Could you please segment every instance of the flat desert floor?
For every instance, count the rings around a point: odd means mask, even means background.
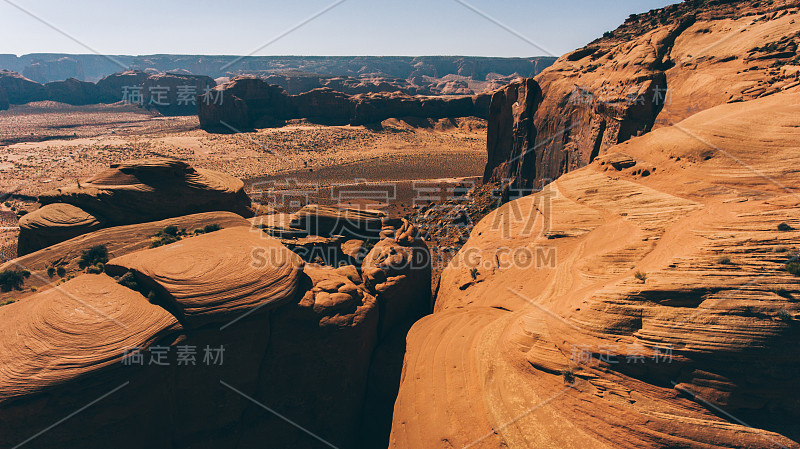
[[[170,157],[186,161],[194,167],[218,170],[246,180],[248,192],[268,184],[278,188],[299,184],[311,192],[308,202],[340,203],[342,186],[359,185],[354,191],[387,190],[383,184],[394,186],[384,198],[397,213],[408,209],[421,192],[431,188],[420,186],[430,180],[442,184],[480,177],[486,161],[485,122],[478,119],[461,120],[448,126],[413,128],[400,121],[385,122],[380,130],[349,126],[324,126],[295,121],[282,127],[237,134],[212,134],[200,129],[197,116],[166,117],[134,106],[117,104],[113,105],[71,106],[52,102],[37,102],[0,112],[0,189],[3,199],[0,209],[0,249],[3,257],[14,257],[16,236],[16,211],[36,208],[35,196],[45,191],[77,182],[123,160],[151,157]]]

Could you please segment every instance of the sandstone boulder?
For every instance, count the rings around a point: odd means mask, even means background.
[[[281,245],[277,240],[264,236],[260,231],[245,227],[230,228],[191,238],[184,244],[170,245],[137,252],[112,259],[107,265],[111,272],[121,273],[132,271],[142,283],[155,288],[154,292],[166,302],[166,307],[174,311],[184,325],[194,327],[229,317],[234,318],[255,307],[274,307],[295,296],[303,264],[299,257]],[[225,248],[225,253],[220,253],[219,248]]]
[[[18,251],[21,256],[100,228],[104,225],[98,218],[76,206],[64,203],[54,203],[42,207],[21,217],[19,221],[20,232]]]
[[[110,257],[118,257],[136,251],[140,251],[151,247],[158,233],[169,227],[174,227],[178,230],[186,230],[190,237],[198,229],[202,229],[209,225],[223,229],[234,227],[251,226],[248,221],[239,215],[229,212],[206,212],[157,221],[92,230],[81,230],[79,237],[62,240],[60,236],[57,243],[51,236],[57,234],[59,228],[49,224],[41,229],[47,232],[40,237],[45,241],[35,242],[34,247],[43,249],[33,251],[27,248],[19,252],[26,254],[13,261],[0,265],[0,271],[26,268],[33,274],[25,283],[23,291],[0,292],[0,303],[25,297],[35,290],[39,291],[56,286],[59,281],[79,274],[85,270],[81,265],[82,254],[91,248],[101,245],[105,247]],[[74,206],[62,204],[44,206],[41,210],[53,207],[73,208]],[[29,235],[36,232],[25,229],[24,234]],[[26,215],[35,217],[36,211]],[[76,214],[86,214],[77,210]]]
[[[251,203],[244,190],[243,182],[231,176],[209,170],[195,169],[180,161],[167,159],[145,159],[116,164],[109,169],[73,186],[60,188],[40,195],[39,200],[43,207],[41,212],[32,214],[20,236],[20,255],[40,248],[36,242],[43,234],[51,244],[58,241],[56,229],[72,229],[62,236],[68,238],[74,237],[81,226],[95,226],[88,217],[93,217],[104,226],[115,226],[159,220],[184,214],[218,210],[229,211],[252,217]],[[71,205],[57,208],[48,205]],[[50,234],[51,222],[54,232]]]
[[[383,227],[383,220],[386,216],[384,212],[360,209],[343,209],[332,207],[316,205],[307,205],[295,213],[291,225],[294,228],[302,229],[311,234],[323,236],[333,236],[338,235],[365,238],[377,238]]]

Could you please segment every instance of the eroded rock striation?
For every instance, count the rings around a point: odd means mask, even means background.
[[[800,311],[798,278],[786,268],[799,244],[800,204],[793,188],[800,183],[797,173],[786,169],[800,159],[800,94],[784,92],[751,101],[721,105],[605,150],[589,165],[564,175],[537,193],[510,202],[488,215],[475,227],[469,240],[442,275],[434,313],[415,324],[409,335],[403,380],[395,407],[391,448],[475,447],[800,447],[795,421],[800,412],[794,378],[800,367],[800,358],[790,349],[798,343]]]
[[[43,207],[20,218],[19,254],[23,255],[100,227],[146,222],[192,213],[211,211],[230,211],[245,216],[252,216],[251,201],[244,191],[244,182],[231,176],[209,170],[195,169],[180,161],[157,158],[131,161],[114,165],[108,170],[78,183],[74,186],[60,188],[40,195],[39,200]]]
[[[797,88],[796,79],[786,76],[781,68],[796,63],[800,55],[797,51],[798,2],[792,1],[771,4],[736,1],[699,1],[682,3],[631,17],[618,29],[582,48],[563,56],[533,79],[538,89],[528,80],[515,82],[495,93],[489,121],[488,161],[484,180],[505,181],[520,193],[528,193],[562,174],[589,164],[602,151],[659,126],[672,124],[703,110],[728,102],[751,99]]]
[[[367,230],[376,219],[380,229],[361,236],[373,244],[355,264],[305,263],[299,254],[266,233],[282,227],[281,220],[270,220],[272,226],[261,228],[271,215],[246,219],[229,212],[212,212],[97,230],[38,251],[1,266],[5,270],[27,265],[33,272],[23,291],[16,292],[16,302],[0,307],[0,356],[6,369],[0,379],[0,447],[13,447],[23,442],[30,447],[143,447],[184,448],[319,447],[321,439],[337,447],[357,447],[360,441],[386,442],[393,400],[399,381],[403,347],[396,346],[412,323],[430,310],[430,265],[414,263],[428,258],[427,248],[411,224],[376,213],[342,209],[337,213],[357,230]],[[302,221],[286,221],[302,227],[309,237],[329,238],[342,227],[329,223],[336,211],[320,207],[306,209]],[[110,259],[97,274],[85,274],[79,264],[85,249],[103,244]],[[203,225],[215,225],[210,231],[189,233],[176,242],[149,249],[153,237],[167,227],[198,229]],[[93,400],[92,407],[28,441],[43,428]],[[221,350],[220,359],[207,360],[204,350]],[[314,214],[330,227],[308,226]],[[48,271],[54,266],[65,268],[51,277]]]

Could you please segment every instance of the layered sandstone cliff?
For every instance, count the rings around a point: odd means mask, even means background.
[[[354,227],[352,232],[373,243],[349,264],[333,264],[325,258],[306,264],[302,241],[272,238],[284,228],[274,219],[265,227],[266,216],[248,220],[229,212],[208,212],[163,220],[102,229],[50,246],[0,266],[2,273],[26,267],[31,273],[19,290],[2,293],[0,344],[0,447],[154,447],[159,448],[358,447],[360,441],[385,443],[404,348],[396,346],[412,323],[430,310],[430,270],[427,247],[410,225],[374,212],[312,208],[289,220],[308,241],[324,242],[326,250],[342,251],[336,217]],[[187,229],[173,243],[157,246],[154,239],[171,229]],[[85,267],[87,250],[102,246],[105,259]],[[47,432],[41,430],[80,409]]]
[[[749,101],[718,106],[603,151],[589,166],[568,173],[535,194],[508,203],[485,218],[475,228],[470,239],[442,276],[434,313],[417,323],[409,333],[403,380],[395,407],[391,448],[472,447],[800,447],[796,424],[800,411],[796,383],[800,360],[791,348],[798,344],[800,311],[798,279],[787,264],[797,257],[800,208],[797,192],[800,178],[793,168],[800,157],[800,94],[784,92]]]
[[[582,48],[563,56],[554,64],[533,79],[513,83],[494,94],[489,120],[488,163],[484,180],[505,180],[521,193],[526,193],[563,174],[586,165],[608,148],[657,127],[671,124],[716,105],[771,95],[781,91],[798,89],[799,81],[793,71],[784,69],[800,62],[798,26],[800,4],[794,0],[773,2],[715,1],[685,2],[631,17],[618,29]]]
[[[198,114],[201,127],[207,130],[227,132],[279,125],[287,120],[301,118],[329,125],[364,125],[377,124],[384,120],[392,118],[413,118],[436,119],[473,116],[486,118],[488,111],[489,95],[479,95],[441,98],[435,97],[412,96],[401,92],[384,92],[349,95],[327,88],[316,89],[296,95],[290,95],[277,85],[272,85],[261,79],[249,76],[240,76],[198,97]]]

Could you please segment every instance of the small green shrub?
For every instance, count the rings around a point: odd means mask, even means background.
[[[786,271],[793,275],[798,276],[800,276],[800,262],[796,261],[790,261],[792,262],[788,262],[785,266]]]
[[[8,270],[0,271],[0,290],[4,292],[12,291],[12,289],[21,290],[24,284],[25,279],[29,278],[31,274],[29,270]]]
[[[46,270],[48,277],[53,278],[57,273],[61,277],[65,276],[66,270],[65,266],[68,264],[62,260],[57,260],[52,262],[47,266]]]
[[[104,269],[104,263],[98,263],[98,264],[87,267],[86,272],[90,274],[98,274],[103,273]]]
[[[475,267],[474,267],[470,269],[470,274],[473,280],[476,280],[479,273],[477,268]]]
[[[164,228],[153,236],[151,243],[152,248],[158,247],[173,243],[179,241],[182,237],[186,236],[186,229],[178,229],[177,226],[172,225]]]
[[[780,223],[777,227],[778,231],[787,232],[795,229],[786,223]]]
[[[12,299],[11,299],[4,301],[0,302],[0,306],[4,306],[16,302],[16,300]]]
[[[634,277],[638,280],[642,282],[646,282],[647,278],[647,274],[643,272],[640,271],[636,271],[634,275]]]
[[[81,269],[107,263],[109,258],[107,249],[105,245],[96,245],[83,252],[79,260],[78,264]]]
[[[216,224],[209,224],[202,228],[197,228],[194,230],[194,234],[203,234],[217,231],[221,229],[220,225]]]
[[[214,232],[219,230],[222,228],[217,224],[209,224],[204,227],[203,230],[206,233]]]
[[[776,315],[779,319],[783,321],[792,321],[793,319],[792,315],[786,310],[784,309],[779,309]]]
[[[726,256],[721,256],[716,259],[717,264],[728,265],[732,264],[730,257]]]
[[[117,283],[123,286],[132,290],[139,291],[140,287],[133,273],[131,272],[127,272],[117,279]]]
[[[569,368],[565,368],[560,371],[560,373],[566,384],[574,384],[575,380],[575,376],[573,371]]]

